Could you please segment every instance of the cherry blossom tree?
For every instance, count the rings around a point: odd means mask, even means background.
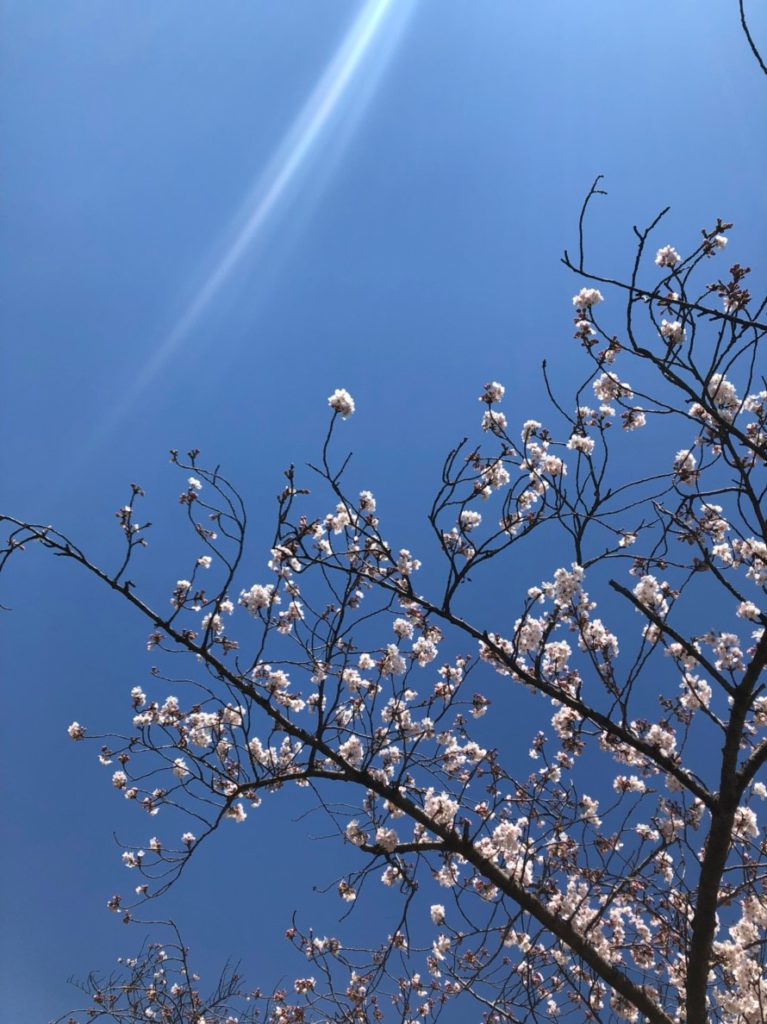
[[[203,1020],[210,1024],[250,1024],[259,1020],[264,1008],[268,1016],[270,1000],[263,997],[260,992],[248,992],[243,989],[237,968],[227,965],[212,992],[203,992],[199,977],[190,966],[189,951],[184,945],[178,930],[172,923],[161,923],[165,941],[146,943],[134,957],[120,959],[118,970],[107,976],[91,974],[84,983],[75,983],[88,1004],[85,1010],[64,1015],[60,1020],[75,1024],[80,1020],[106,1019],[119,1022],[144,1021],[170,1021],[176,1024]]]
[[[187,863],[225,827],[252,824],[260,804],[297,785],[322,809],[350,867],[335,884],[342,911],[364,901],[371,886],[386,886],[400,904],[398,928],[347,949],[343,933],[321,937],[297,917],[286,933],[306,963],[288,991],[250,992],[230,970],[210,996],[201,995],[179,935],[146,948],[116,975],[86,982],[87,1007],[69,1019],[176,1022],[433,1020],[454,1003],[486,1022],[572,1020],[756,1024],[767,1019],[767,845],[761,801],[767,798],[766,480],[767,391],[761,358],[766,300],[751,297],[748,267],[723,264],[731,225],[718,220],[685,255],[659,235],[663,214],[636,235],[636,258],[627,281],[596,273],[587,260],[585,239],[588,210],[601,192],[598,178],[583,205],[577,254],[563,259],[577,277],[571,344],[582,349],[582,380],[566,400],[543,364],[550,403],[542,419],[511,425],[500,382],[482,388],[476,435],[448,452],[428,519],[435,542],[421,553],[391,544],[372,490],[351,490],[345,445],[356,403],[342,387],[329,396],[330,424],[317,466],[285,473],[271,551],[258,578],[243,576],[247,513],[236,488],[195,451],[171,458],[185,480],[179,500],[198,552],[156,608],[129,578],[150,537],[138,485],[116,515],[125,545],[116,570],[103,568],[58,530],[7,515],[0,566],[35,544],[93,574],[149,625],[148,646],[159,659],[150,684],[131,690],[125,729],[99,735],[90,722],[68,727],[73,742],[96,741],[116,792],[146,814],[145,839],[121,853],[135,884],[109,906],[127,920],[176,881]],[[505,602],[479,621],[474,597],[492,576]],[[164,808],[189,815],[189,828],[176,836],[161,834]],[[494,716],[495,706],[515,709],[513,742]],[[517,569],[530,546],[542,573],[524,580]]]

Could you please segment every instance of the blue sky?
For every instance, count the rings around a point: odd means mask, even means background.
[[[326,420],[326,396],[339,385],[353,392],[359,412],[346,428],[361,480],[375,489],[398,538],[416,548],[442,455],[477,420],[476,396],[487,379],[506,383],[511,421],[541,411],[541,357],[566,381],[578,355],[570,337],[572,279],[558,261],[563,247],[574,244],[578,207],[592,178],[602,172],[610,193],[594,216],[593,261],[619,276],[631,262],[631,228],[671,203],[666,235],[681,249],[718,216],[736,222],[731,245],[739,262],[757,266],[764,257],[767,90],[742,38],[735,5],[701,0],[482,2],[395,0],[207,0],[4,0],[0,129],[2,136],[3,505],[21,515],[58,525],[107,561],[120,542],[113,515],[134,479],[147,490],[159,528],[144,577],[150,588],[174,579],[176,478],[167,465],[167,449],[199,447],[238,482],[251,507],[253,560],[266,550],[282,468],[314,458]],[[69,1006],[68,975],[105,966],[138,942],[104,911],[105,899],[126,883],[112,835],[144,827],[114,796],[92,753],[70,745],[65,728],[72,718],[111,726],[126,719],[129,688],[146,679],[145,627],[71,570],[34,555],[16,566],[0,599],[15,610],[1,619],[5,711],[2,728],[5,834],[3,849],[3,1005],[18,1024],[48,1019]],[[261,811],[258,825],[210,849],[162,909],[178,917],[206,967],[239,952],[254,980],[291,962],[267,944],[287,926],[291,909],[317,901],[304,877],[320,882],[331,852],[300,843],[312,823],[292,821],[299,809],[276,804]],[[231,900],[233,879],[252,876],[253,902]],[[752,31],[767,44],[767,15],[753,4]]]

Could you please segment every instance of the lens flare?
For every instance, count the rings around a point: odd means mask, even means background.
[[[413,8],[413,0],[368,0],[352,24],[310,95],[243,203],[226,234],[217,259],[194,296],[170,330],[160,341],[134,381],[114,408],[94,440],[96,445],[103,441],[134,406],[137,399],[169,361],[212,305],[276,212],[318,150],[320,141],[326,141],[332,130],[345,145],[369,102],[399,40]],[[320,166],[310,185],[316,191],[328,176],[328,167]],[[339,145],[333,149],[338,159]]]

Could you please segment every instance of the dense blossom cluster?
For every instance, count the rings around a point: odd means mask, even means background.
[[[328,403],[331,409],[345,419],[351,416],[355,411],[355,402],[347,390],[338,388],[328,399]]]

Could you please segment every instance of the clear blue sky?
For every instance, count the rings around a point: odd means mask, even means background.
[[[506,382],[512,421],[541,411],[540,359],[545,354],[565,381],[577,351],[570,338],[572,280],[558,262],[563,246],[573,244],[579,203],[593,176],[603,172],[610,195],[595,218],[594,261],[620,275],[631,260],[631,228],[671,203],[666,239],[682,249],[718,216],[735,221],[731,250],[742,263],[764,264],[767,89],[741,35],[735,0],[646,0],[642,4],[597,0],[324,0],[3,0],[0,102],[2,249],[2,492],[4,509],[58,525],[106,560],[120,541],[113,514],[134,479],[147,489],[158,528],[144,578],[157,591],[173,580],[177,481],[167,464],[167,449],[198,446],[237,480],[252,507],[254,564],[261,564],[283,467],[312,459],[326,421],[326,396],[338,385],[350,389],[360,410],[346,430],[366,483],[375,489],[399,538],[417,548],[421,521],[443,452],[477,421],[477,394],[488,379]],[[126,721],[128,690],[147,679],[146,628],[68,567],[34,555],[17,565],[0,600],[15,610],[1,619],[3,657],[2,1015],[16,1024],[36,1024],[68,1008],[67,975],[109,965],[140,940],[104,910],[106,898],[127,885],[111,832],[144,838],[145,824],[116,798],[92,751],[69,743],[65,728],[74,718],[107,728]],[[274,944],[295,908],[314,906],[310,885],[332,877],[330,844],[301,845],[313,822],[293,823],[297,808],[282,800],[201,856],[161,912],[176,915],[206,969],[237,953],[255,983],[293,969],[289,954]],[[767,51],[767,13],[754,1],[752,27]],[[234,879],[248,878],[252,900],[235,899]]]

